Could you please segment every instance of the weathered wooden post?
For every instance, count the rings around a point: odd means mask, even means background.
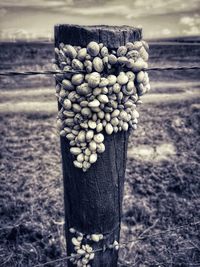
[[[119,241],[122,206],[124,178],[126,163],[127,146],[129,131],[119,131],[110,135],[106,134],[104,129],[104,138],[105,152],[98,155],[97,161],[85,172],[80,168],[75,167],[73,163],[74,157],[70,151],[70,142],[65,136],[61,137],[61,149],[63,165],[64,188],[65,208],[65,225],[68,255],[75,253],[74,246],[81,246],[75,243],[77,240],[83,244],[88,243],[84,239],[87,235],[98,234],[92,238],[92,249],[103,249],[103,251],[96,252],[93,259],[84,265],[68,262],[69,267],[74,266],[113,267],[117,266],[118,254],[117,250],[106,248],[115,241]],[[110,50],[115,49],[121,46],[125,46],[129,42],[141,41],[141,29],[124,26],[122,27],[98,26],[56,25],[55,28],[55,45],[58,49],[61,43],[74,46],[86,47],[92,40],[99,44],[100,42]],[[59,109],[63,108],[60,103]],[[78,231],[78,238],[75,231]],[[83,233],[84,237],[80,237]],[[101,233],[104,238],[102,239]],[[75,241],[74,237],[77,237]]]

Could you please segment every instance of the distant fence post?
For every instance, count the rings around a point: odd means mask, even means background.
[[[69,142],[65,137],[61,137],[61,148],[63,167],[64,189],[65,217],[65,226],[67,245],[67,255],[75,253],[72,241],[74,234],[68,230],[73,228],[82,233],[89,235],[97,233],[105,235],[105,239],[95,243],[94,249],[105,248],[105,250],[95,253],[94,259],[87,264],[81,266],[104,267],[117,267],[118,253],[115,249],[106,249],[107,245],[112,244],[115,240],[119,242],[122,206],[124,179],[126,164],[127,147],[129,131],[123,131],[110,135],[104,135],[105,152],[98,155],[97,161],[85,172],[73,166],[73,156],[70,152]],[[109,48],[115,49],[127,43],[141,40],[141,29],[129,27],[93,26],[61,25],[55,26],[55,46],[58,47],[60,43],[69,44],[75,46],[86,47],[89,42],[94,41],[98,43],[102,43]],[[76,266],[72,262],[68,261],[68,267]]]

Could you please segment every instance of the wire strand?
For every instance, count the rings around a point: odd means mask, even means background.
[[[182,229],[186,229],[188,226],[192,226],[199,225],[200,223],[200,221],[195,221],[197,222],[193,222],[183,225],[179,226],[175,228],[164,230],[166,231],[161,231],[157,233],[153,234],[143,235],[143,233],[134,239],[124,242],[122,242],[116,245],[112,245],[114,249],[117,246],[121,247],[119,248],[126,246],[124,245],[128,245],[130,243],[136,243],[147,238],[151,238],[167,233]],[[62,261],[67,260],[74,258],[78,258],[81,256],[78,254],[76,254],[72,256],[67,256],[56,260],[47,262],[42,264],[43,263],[32,266],[34,267],[42,267],[48,264],[53,263],[54,263]],[[103,252],[105,251],[105,248],[98,248],[100,249],[93,250],[89,253],[88,254],[92,253]],[[110,249],[108,245],[106,248],[106,249]]]
[[[145,232],[142,233],[135,238],[127,241],[125,242],[120,242],[119,244],[115,245],[111,244],[111,247],[114,248],[117,246],[119,246],[119,248],[123,248],[124,246],[129,244],[132,243],[137,243],[148,238],[152,238],[168,233],[183,229],[185,229],[189,226],[193,226],[200,225],[200,221],[195,221],[197,222],[192,222],[180,226],[165,230],[166,231],[160,231],[156,233],[152,234],[145,234]],[[78,254],[76,254],[72,256],[68,256],[51,261],[50,261],[32,266],[35,267],[40,267],[45,266],[52,263],[56,263],[62,261],[68,260],[76,258],[78,258],[81,256]],[[106,247],[93,250],[92,251],[91,253],[103,252],[107,249],[111,249],[109,245]],[[10,227],[0,228],[0,230],[10,229],[12,226],[8,226]],[[13,227],[17,227],[20,225],[14,225]]]
[[[4,72],[0,72],[0,76],[12,76],[25,75],[23,76],[28,75],[53,75],[57,74],[72,73],[76,74],[80,73],[84,73],[83,72],[74,70],[68,70],[64,72],[63,71],[55,70],[47,70],[45,71],[22,71],[16,72],[12,71]]]
[[[29,75],[51,75],[69,73],[75,73],[73,74],[83,73],[83,71],[73,70],[67,70],[63,72],[64,71],[56,70],[48,70],[44,71],[17,71],[19,72],[13,71],[4,71],[0,72],[0,76],[16,76],[20,75],[24,76]],[[200,67],[198,66],[192,66],[190,67],[185,66],[181,67],[162,67],[164,68],[157,67],[153,67],[143,70],[150,71],[167,71],[174,70],[172,71],[178,70],[176,71],[193,70],[200,70]]]

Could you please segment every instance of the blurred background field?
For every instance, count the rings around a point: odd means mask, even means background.
[[[0,194],[0,266],[12,267],[25,266],[32,266],[66,256],[64,234],[63,193],[59,138],[56,133],[55,123],[56,113],[56,100],[54,94],[54,78],[50,76],[32,76],[0,77],[0,98],[1,130],[0,139],[1,143],[0,156],[1,165]],[[152,90],[144,99],[144,104],[139,107],[140,117],[139,128],[130,135],[123,208],[123,219],[121,241],[130,240],[144,231],[150,235],[172,228],[200,220],[200,182],[199,178],[200,170],[199,158],[200,154],[200,96],[199,92],[200,84],[200,71],[189,70],[185,71],[149,71]],[[130,244],[120,251],[120,266],[128,266],[147,267],[151,266],[174,267],[200,266],[200,225],[188,225],[186,228],[145,239],[137,243]],[[52,43],[33,43],[0,43],[0,71],[48,70],[52,68],[51,60],[54,56]],[[188,43],[181,42],[177,43],[150,42],[150,67],[185,66],[198,65],[200,56],[200,42]],[[66,266],[66,262],[60,261],[45,266]]]
[[[6,42],[2,42],[0,45],[0,71],[4,70],[11,71],[11,70],[15,71],[34,70],[36,71],[52,69],[51,61],[54,57],[54,44],[47,42],[25,42],[27,43],[17,42],[10,43]],[[187,67],[199,64],[200,52],[200,41],[197,39],[192,42],[190,38],[177,38],[175,39],[171,38],[170,41],[154,42],[150,42],[150,52],[149,67],[165,67],[170,66],[174,67],[183,66],[187,66]],[[36,86],[52,86],[53,82],[53,77],[39,75],[35,77],[31,76],[21,77],[0,77],[0,89],[25,88],[33,88]],[[200,71],[191,71],[183,72],[178,71],[174,72],[150,72],[151,81],[165,81],[170,82],[175,80],[178,81],[199,81],[199,77]]]

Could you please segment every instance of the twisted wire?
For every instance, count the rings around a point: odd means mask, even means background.
[[[64,71],[56,70],[47,70],[45,71],[2,71],[0,72],[0,76],[16,76],[20,75],[24,76],[29,75],[51,75],[60,74],[71,73],[73,74],[84,73],[84,71],[76,70],[67,70],[63,72]],[[161,67],[163,68],[157,67],[153,67],[143,70],[150,71],[172,71],[170,70],[176,71],[193,70],[200,70],[200,67],[198,66],[192,66],[190,67],[185,66],[181,67]]]
[[[120,248],[121,248],[131,243],[136,243],[147,238],[151,238],[171,232],[177,231],[178,230],[185,229],[189,226],[193,226],[200,225],[200,221],[195,221],[197,222],[193,222],[183,225],[163,231],[158,232],[154,234],[142,235],[144,234],[142,234],[135,238],[125,242],[122,242],[116,245],[110,245],[114,248],[118,246]],[[33,267],[42,267],[52,263],[61,262],[59,261],[69,260],[73,258],[78,258],[81,256],[78,254],[76,254],[72,256],[68,256],[55,260],[51,261],[41,264],[34,265]],[[108,245],[107,247],[105,247],[93,250],[89,253],[88,254],[92,253],[103,252],[107,249],[111,249],[110,248]]]

